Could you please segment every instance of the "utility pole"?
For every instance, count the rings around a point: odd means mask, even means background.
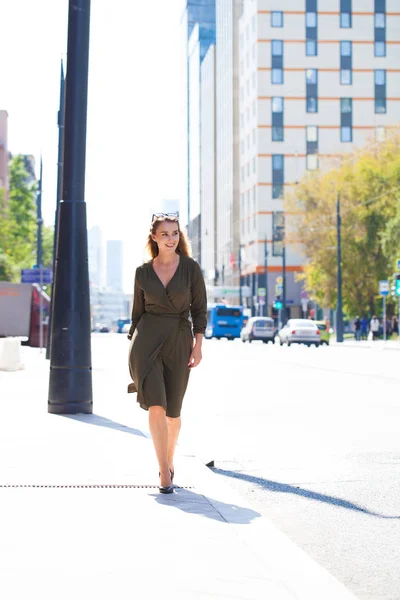
[[[65,110],[65,81],[63,63],[61,60],[60,85],[60,95],[58,117],[58,130],[59,136],[58,140],[57,183],[57,191],[55,217],[54,232],[53,255],[53,275],[54,277],[55,269],[56,253],[58,233],[58,217],[59,207],[62,197],[63,156],[64,144],[64,132]],[[53,299],[51,298],[49,315],[48,330],[46,349],[46,359],[50,359],[51,337],[52,318],[53,306]]]
[[[241,249],[242,247],[240,243],[239,245],[238,260],[239,280],[239,305],[243,306],[242,289],[242,284],[241,265]]]
[[[341,226],[340,203],[340,193],[338,193],[337,198],[336,208],[337,222],[337,298],[336,321],[336,341],[342,343],[344,338],[343,337],[343,321],[342,298],[342,276],[341,253]]]
[[[286,248],[285,225],[285,216],[283,213],[283,218],[282,241],[282,309],[283,318],[282,320],[284,326],[287,320],[286,297]]]
[[[40,353],[42,353],[43,343],[43,263],[42,230],[43,223],[42,214],[42,186],[43,166],[42,155],[40,161],[40,177],[38,186],[37,201],[37,256],[36,261],[39,272],[39,285],[40,289],[39,306],[39,341]]]
[[[65,127],[63,185],[62,199],[59,205],[58,230],[53,297],[53,314],[51,336],[48,412],[56,414],[93,413],[92,386],[90,309],[85,191],[86,141],[90,16],[90,0],[69,0],[67,67],[65,107]]]
[[[265,283],[265,316],[269,317],[268,316],[268,256],[267,241],[267,237],[265,237],[264,242],[264,261]]]

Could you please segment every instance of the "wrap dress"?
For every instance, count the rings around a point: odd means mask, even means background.
[[[129,370],[133,382],[128,387],[128,392],[137,392],[137,400],[141,407],[146,410],[151,406],[163,406],[168,417],[179,417],[189,378],[190,369],[188,363],[193,347],[193,335],[197,333],[204,334],[207,322],[207,300],[204,280],[199,264],[192,258],[181,255],[178,266],[168,285],[164,287],[153,267],[153,261],[148,262],[137,268],[135,276],[134,297],[130,330],[128,336],[131,340],[129,352]]]

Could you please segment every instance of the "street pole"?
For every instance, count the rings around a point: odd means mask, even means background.
[[[85,187],[86,138],[90,16],[90,0],[69,0],[67,67],[65,107],[65,133],[64,148],[63,193],[59,208],[58,236],[56,254],[53,296],[53,314],[51,336],[48,412],[56,414],[93,413],[92,387],[90,305],[89,289]]]
[[[239,305],[241,306],[243,305],[242,290],[242,285],[241,266],[241,244],[239,244],[238,260],[239,280]]]
[[[283,214],[283,222],[282,245],[282,310],[283,318],[282,320],[284,326],[287,320],[286,297],[286,249],[285,226],[285,217]]]
[[[264,245],[264,261],[265,283],[265,316],[268,317],[268,254],[267,243],[267,239],[265,236]]]
[[[58,117],[58,136],[57,187],[57,191],[55,217],[53,251],[53,277],[55,272],[55,265],[58,231],[58,217],[59,207],[62,197],[62,186],[63,164],[64,134],[65,106],[65,81],[64,74],[63,63],[61,60],[60,87],[60,95]],[[51,296],[50,304],[46,350],[46,359],[50,359],[51,337],[52,318],[53,306],[53,300]]]
[[[386,340],[386,296],[383,296],[383,338],[385,342]]]
[[[340,193],[338,193],[337,200],[336,208],[337,218],[337,299],[336,322],[336,341],[342,343],[344,338],[343,335],[343,321],[342,298],[342,276],[341,253],[341,226],[340,203]]]
[[[40,159],[40,177],[38,186],[37,203],[37,255],[36,259],[37,267],[39,270],[39,286],[40,290],[39,303],[39,341],[40,353],[42,353],[43,345],[43,298],[42,294],[43,290],[43,272],[42,241],[42,227],[43,223],[42,214],[42,185],[43,165],[42,156]]]

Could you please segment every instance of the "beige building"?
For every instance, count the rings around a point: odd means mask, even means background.
[[[8,150],[8,135],[7,131],[8,125],[8,113],[4,110],[0,110],[0,188],[3,188],[5,191],[5,196],[7,199],[9,187]]]
[[[240,22],[240,235],[244,248],[242,264],[245,284],[249,284],[255,297],[259,287],[265,288],[265,239],[267,248],[268,306],[274,301],[276,280],[282,273],[282,245],[277,234],[284,218],[282,196],[286,187],[294,184],[307,171],[322,167],[334,156],[361,146],[370,138],[382,139],[387,129],[400,121],[400,13],[398,0],[244,0],[243,13]],[[286,300],[292,316],[300,315],[300,285],[294,281],[295,272],[300,271],[304,258],[289,246],[286,252]]]

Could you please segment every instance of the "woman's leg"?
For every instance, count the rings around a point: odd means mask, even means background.
[[[181,418],[179,417],[174,418],[170,417],[167,417],[168,433],[168,452],[167,450],[169,469],[174,473],[174,455],[177,442],[179,434],[181,427]]]
[[[153,441],[158,461],[161,480],[160,485],[166,487],[171,485],[171,478],[168,461],[168,429],[165,409],[161,406],[153,406],[149,408],[149,426]]]

